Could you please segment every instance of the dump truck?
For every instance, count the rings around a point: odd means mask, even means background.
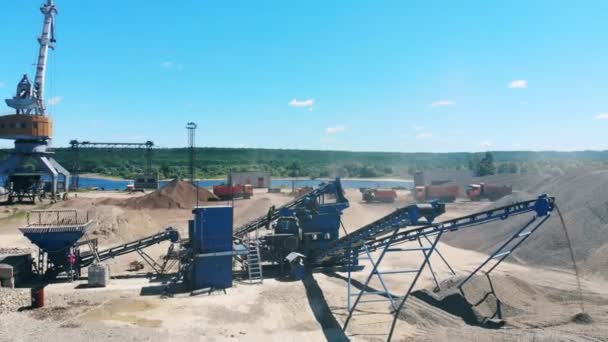
[[[487,198],[492,201],[494,201],[512,193],[512,187],[510,186],[480,183],[478,184],[469,184],[467,188],[466,193],[468,198],[473,201],[477,201],[482,199]]]
[[[415,189],[414,196],[417,202],[426,202],[432,200],[438,200],[444,202],[453,202],[459,194],[459,187],[456,185],[426,185],[424,186],[416,186]]]
[[[220,185],[215,185],[213,188],[213,193],[222,200],[228,200],[232,199],[241,198],[248,199],[253,196],[253,189],[252,185],[248,184],[242,184],[230,185],[222,184]]]
[[[141,187],[136,187],[135,184],[128,184],[126,190],[127,192],[132,193],[136,192],[140,192],[144,193],[145,191],[145,189]]]
[[[361,189],[363,200],[368,203],[377,202],[387,203],[391,203],[395,201],[397,197],[396,191],[392,189]]]

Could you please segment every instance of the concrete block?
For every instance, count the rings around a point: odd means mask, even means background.
[[[12,277],[8,279],[1,279],[2,287],[10,288],[14,288],[15,286],[15,281],[13,277]]]
[[[92,264],[88,269],[88,285],[92,287],[105,287],[109,283],[110,277],[110,269],[108,265],[104,264]]]
[[[14,277],[14,273],[13,266],[6,264],[0,264],[0,280],[10,279]]]

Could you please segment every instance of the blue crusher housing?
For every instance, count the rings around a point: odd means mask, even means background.
[[[191,270],[191,277],[193,290],[208,288],[217,289],[232,287],[233,230],[233,208],[229,206],[204,206],[193,209],[194,221],[189,226],[189,231],[191,234],[191,246],[194,252]]]

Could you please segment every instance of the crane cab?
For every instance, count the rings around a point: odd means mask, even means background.
[[[51,139],[53,131],[52,119],[45,115],[15,114],[0,116],[0,139],[27,140],[42,140]]]

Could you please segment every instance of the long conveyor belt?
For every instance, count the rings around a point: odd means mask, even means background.
[[[445,230],[454,231],[460,228],[474,226],[496,220],[505,219],[510,216],[536,211],[537,216],[545,216],[554,209],[554,198],[542,194],[537,199],[519,202],[505,206],[437,223],[420,223],[417,218],[424,216],[418,205],[414,205],[399,209],[394,212],[339,239],[331,246],[311,256],[312,264],[322,264],[337,258],[344,258],[351,249],[357,253],[363,253],[361,246],[366,243],[368,251],[372,251],[384,246],[415,240],[419,237],[433,235]],[[406,227],[417,226],[390,235],[387,234]]]

